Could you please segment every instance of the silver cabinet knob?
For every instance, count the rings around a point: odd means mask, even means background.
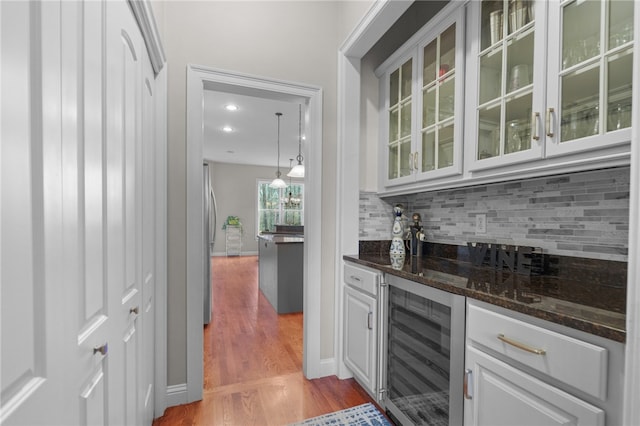
[[[106,355],[108,352],[108,343],[106,343],[101,346],[93,348],[93,354],[99,353],[102,355]]]

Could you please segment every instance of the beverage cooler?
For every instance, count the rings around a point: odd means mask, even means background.
[[[463,395],[465,299],[466,298],[394,276],[388,276],[388,287],[383,304],[386,318],[383,323],[383,352],[382,397],[381,404],[395,423],[405,425],[461,425],[463,418]]]

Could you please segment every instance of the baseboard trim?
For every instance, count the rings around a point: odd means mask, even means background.
[[[187,383],[182,384],[167,386],[166,393],[166,404],[167,408],[173,406],[185,404],[188,402],[187,393]]]
[[[335,358],[326,358],[320,360],[320,371],[321,377],[324,377],[336,375],[336,363]]]

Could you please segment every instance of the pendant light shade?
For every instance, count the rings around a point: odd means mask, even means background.
[[[301,142],[302,138],[301,131],[301,122],[302,120],[301,105],[299,105],[299,152],[296,158],[298,164],[293,167],[286,176],[298,178],[304,178],[305,174],[305,168],[302,163],[303,159],[301,152]]]
[[[278,112],[276,113],[277,119],[277,168],[276,177],[269,186],[277,189],[284,188],[288,185],[280,178],[281,174],[279,167],[279,158],[280,152],[279,148],[280,130],[280,118],[282,115],[282,113]]]

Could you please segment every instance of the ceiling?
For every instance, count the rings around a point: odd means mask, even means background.
[[[276,112],[281,112],[280,125],[280,167],[284,176],[289,170],[289,159],[294,159],[298,156],[299,124],[299,105],[302,104],[302,134],[304,139],[305,125],[305,99],[287,98],[279,94],[256,89],[243,89],[243,93],[233,93],[204,88],[204,136],[203,157],[207,160],[226,163],[277,167],[277,121]],[[239,108],[235,111],[226,111],[225,106],[230,104],[235,105]],[[225,126],[230,126],[234,131],[226,132],[221,129]],[[303,139],[303,154],[305,149]]]

